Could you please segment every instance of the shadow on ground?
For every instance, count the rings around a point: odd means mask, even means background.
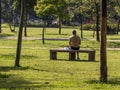
[[[83,60],[84,59],[80,60],[78,59],[74,60],[62,59],[59,59],[55,60],[52,61],[63,61],[76,62],[97,62],[99,61],[95,61]]]
[[[1,38],[3,39],[11,36],[15,36],[14,35],[8,34],[1,34],[0,37]],[[12,33],[18,33],[16,31]]]
[[[1,59],[2,58],[4,58],[9,59],[7,58],[11,59],[14,59],[15,58],[15,54],[10,53],[8,54],[0,54]],[[38,58],[38,56],[30,55],[21,55],[21,58],[26,59]]]
[[[26,70],[31,68],[29,67],[6,67],[2,66],[1,68],[0,66],[0,72],[1,70],[0,75],[0,90],[31,90],[35,89],[36,90],[40,90],[40,88],[50,87],[50,88],[55,86],[51,85],[49,81],[43,81],[45,82],[38,81],[38,82],[30,80],[21,76],[18,74],[8,74],[7,71],[14,70]]]
[[[91,84],[110,84],[115,86],[116,85],[120,85],[120,77],[115,77],[117,78],[113,78],[109,79],[107,83],[100,83],[100,81],[98,80],[92,80],[86,81],[86,83]]]
[[[31,67],[19,67],[7,66],[0,66],[0,71],[4,71],[5,73],[5,71],[16,70],[26,70],[30,68]]]

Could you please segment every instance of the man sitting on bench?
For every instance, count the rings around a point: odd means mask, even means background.
[[[72,33],[72,35],[69,39],[69,43],[70,49],[75,50],[79,50],[81,42],[81,40],[79,36],[77,34],[76,30],[73,30]],[[77,51],[77,59],[79,59],[79,53]]]

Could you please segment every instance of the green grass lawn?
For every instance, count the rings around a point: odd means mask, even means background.
[[[0,86],[1,90],[10,90],[8,89],[15,90],[25,90],[25,88],[32,90],[119,90],[120,88],[120,59],[119,61],[120,55],[120,51],[110,50],[107,51],[107,55],[108,75],[108,82],[107,84],[101,83],[99,83],[100,71],[100,50],[99,52],[100,43],[95,41],[84,41],[83,39],[82,43],[81,48],[88,49],[88,48],[95,49],[96,49],[96,60],[95,62],[91,62],[87,60],[87,54],[80,53],[80,56],[81,60],[73,61],[69,61],[68,58],[68,53],[58,53],[58,60],[50,60],[49,57],[49,49],[52,48],[63,48],[67,46],[68,46],[68,41],[61,41],[47,40],[45,41],[45,45],[43,45],[41,40],[23,40],[22,47],[21,55],[21,59],[20,63],[21,67],[17,68],[14,67],[16,52],[16,48],[17,40],[1,39],[0,40]],[[68,38],[71,34],[71,29],[63,29],[63,31],[62,35],[57,34],[59,30],[51,28],[48,28],[45,36],[49,38],[53,37],[54,38]],[[28,37],[41,37],[41,33],[37,33],[42,29],[38,28],[29,28]],[[8,28],[6,30],[4,27],[2,35],[0,33],[0,37],[13,36],[17,36],[17,30],[15,33],[11,33]],[[120,43],[120,42],[108,42],[107,47],[118,47],[119,49]],[[85,36],[88,38],[92,38],[92,32],[88,31],[85,31]],[[108,36],[110,39],[119,38],[120,35],[116,36],[115,34],[115,36],[111,35],[113,36]]]

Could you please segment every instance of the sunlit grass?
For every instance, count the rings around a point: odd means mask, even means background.
[[[14,68],[15,54],[15,50],[7,49],[0,49],[0,53],[2,50],[1,58],[0,70],[1,72],[0,87],[8,88],[11,87],[23,88],[21,87],[39,88],[43,88],[49,90],[51,87],[51,89],[55,89],[59,88],[59,89],[63,88],[63,90],[70,88],[70,90],[75,89],[82,88],[86,90],[89,88],[92,89],[103,89],[108,90],[112,88],[112,90],[116,89],[115,90],[120,88],[119,85],[119,77],[120,73],[119,68],[120,68],[119,61],[119,57],[120,51],[108,51],[108,84],[99,84],[99,73],[100,75],[99,66],[100,62],[99,61],[99,51],[97,51],[96,56],[96,62],[90,62],[87,60],[87,55],[80,54],[81,58],[81,60],[75,61],[69,61],[68,59],[68,55],[67,53],[63,54],[59,54],[58,58],[60,58],[56,61],[57,60],[50,60],[49,57],[49,50],[47,49],[22,49],[22,52],[21,59],[20,63],[22,67],[18,68]],[[111,55],[115,52],[114,56]],[[7,53],[6,55],[6,51],[8,51]],[[46,85],[47,87],[47,88],[45,87]],[[3,81],[4,79],[4,83]]]
[[[45,38],[68,38],[71,34],[72,30],[75,29],[77,30],[77,33],[80,37],[81,31],[79,29],[73,28],[62,28],[61,33],[60,35],[59,33],[59,29],[57,28],[46,28],[45,33]],[[27,29],[27,36],[30,37],[37,37],[41,38],[42,36],[42,29],[44,28],[40,27],[35,28],[29,27]],[[2,30],[2,35],[1,33],[0,37],[3,36],[17,36],[18,34],[18,27],[15,28],[15,32],[11,32],[9,28],[3,27]],[[83,38],[88,38],[95,39],[97,38],[94,36],[93,38],[93,33],[95,36],[97,34],[94,34],[94,31],[90,30],[83,30]],[[120,39],[120,35],[107,35],[107,38],[110,39],[115,40],[113,39],[118,40]],[[23,37],[24,35],[24,29],[23,31]]]
[[[119,71],[120,65],[120,59],[119,61],[120,55],[120,51],[108,50],[107,53],[108,78],[108,83],[104,84],[99,82],[100,72],[100,52],[99,50],[100,46],[100,42],[82,40],[81,49],[95,49],[96,51],[96,57],[95,62],[88,61],[88,55],[86,54],[80,53],[80,60],[73,61],[69,61],[68,58],[68,53],[58,53],[58,60],[50,60],[50,56],[49,49],[52,48],[63,48],[67,46],[68,46],[68,41],[47,40],[45,40],[45,45],[44,43],[43,45],[41,40],[23,40],[22,45],[21,56],[20,63],[21,67],[17,67],[15,68],[14,66],[16,55],[17,40],[11,40],[3,38],[2,39],[0,38],[0,87],[2,90],[11,89],[25,90],[25,88],[29,89],[42,90],[98,90],[119,90],[120,88],[120,69]],[[54,28],[47,28],[46,31],[45,37],[50,38],[68,38],[71,34],[72,29],[67,29],[67,28],[63,30],[61,35],[58,34],[58,29]],[[28,37],[41,37],[41,32],[42,28],[28,28]],[[1,37],[14,36],[18,37],[17,36],[17,29],[15,34],[9,31],[9,29],[4,29],[3,27],[3,32],[0,36]],[[108,42],[106,47],[119,47],[120,43],[118,42]],[[92,33],[94,32],[88,31],[83,32],[87,34],[83,35],[87,38],[92,38]],[[109,36],[111,38],[115,36]],[[117,37],[115,38],[119,38],[119,36]],[[79,30],[78,33],[80,33]]]

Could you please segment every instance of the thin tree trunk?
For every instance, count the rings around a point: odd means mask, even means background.
[[[24,0],[21,0],[21,10],[20,23],[19,29],[18,38],[17,47],[16,54],[15,67],[19,67],[20,65],[20,59],[21,53],[22,41],[22,37],[23,25],[24,19],[24,15],[25,7],[24,9],[25,5],[24,6],[25,2]]]
[[[61,18],[59,16],[59,34],[61,34]]]
[[[27,12],[25,10],[25,16],[24,23],[25,21],[24,28],[24,36],[27,37]]]
[[[95,3],[96,7],[96,40],[99,41],[100,41],[99,34],[99,10],[98,3]]]
[[[46,22],[45,20],[44,23],[42,33],[42,43],[45,44],[44,34],[45,30]]]
[[[101,4],[100,2],[101,6],[101,41],[100,54],[100,82],[102,83],[106,83],[107,81],[107,59],[106,46],[106,36],[107,22],[107,7],[106,9],[107,5],[107,0],[101,0]]]
[[[120,25],[120,20],[118,20],[117,25],[117,35],[119,32],[119,27],[120,29],[119,23]]]
[[[83,18],[81,14],[81,28],[80,26],[81,34],[81,38],[83,38]]]
[[[1,27],[1,0],[0,1],[0,34],[2,32]]]
[[[10,26],[10,31],[12,32],[16,31],[14,30],[15,28],[12,29],[12,24],[11,26],[10,22],[8,22],[9,28]]]

